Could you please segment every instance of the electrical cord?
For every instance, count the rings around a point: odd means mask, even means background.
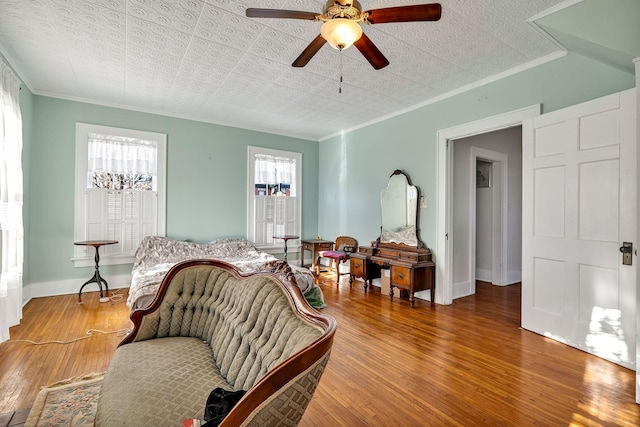
[[[96,329],[90,329],[86,331],[86,336],[81,337],[66,341],[56,340],[52,340],[48,341],[38,342],[30,340],[9,340],[3,342],[5,343],[15,343],[22,342],[29,343],[34,345],[57,344],[61,344],[65,345],[89,338],[95,333],[103,334],[106,335],[111,334],[115,334],[120,337],[125,336],[131,332],[129,328],[112,331],[107,331],[107,332]],[[124,295],[119,293],[118,291],[110,291],[112,296],[108,297],[112,304],[119,302],[124,300]]]
[[[112,290],[108,292],[112,294],[110,297],[102,297],[100,298],[100,302],[110,302],[113,304],[120,302],[124,300],[124,295],[121,294],[116,291]],[[78,304],[83,304],[83,302],[79,300]]]
[[[116,291],[109,291],[111,292],[111,296],[109,298],[112,303],[115,303],[123,300],[124,299],[124,295],[121,294]]]
[[[116,334],[116,336],[126,336],[131,330],[127,328],[114,331],[109,331],[107,332],[96,329],[88,329],[85,336],[66,341],[54,340],[39,342],[34,341],[30,340],[9,340],[3,343],[13,343],[24,342],[29,343],[34,345],[57,344],[69,344],[92,337],[94,333],[98,333],[106,335],[111,334]]]

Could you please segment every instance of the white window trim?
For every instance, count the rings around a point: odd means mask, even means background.
[[[247,239],[255,243],[255,174],[254,159],[256,154],[270,155],[276,157],[286,157],[295,159],[296,163],[296,207],[298,222],[297,220],[295,235],[301,236],[302,208],[302,153],[254,146],[248,146],[247,168],[248,172],[247,189],[248,205],[247,214]],[[284,250],[284,241],[277,240],[274,245],[264,245],[256,246],[263,251],[271,254],[282,253]],[[291,241],[287,243],[287,253],[293,253],[299,252],[301,246],[299,238],[295,241]]]
[[[74,242],[86,240],[85,219],[86,214],[83,202],[87,179],[88,155],[88,134],[93,133],[123,136],[157,142],[157,235],[162,236],[166,235],[166,152],[167,138],[166,134],[129,129],[83,123],[77,122],[76,127],[76,160],[75,164],[76,174],[75,187]],[[121,254],[113,255],[100,251],[100,265],[131,264],[134,260],[134,254]],[[95,265],[93,248],[88,247],[85,257],[71,257],[74,267],[86,267]]]

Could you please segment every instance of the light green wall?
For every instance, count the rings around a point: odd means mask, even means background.
[[[73,203],[75,148],[75,122],[83,122],[161,132],[168,134],[168,159],[167,234],[172,237],[204,241],[219,237],[246,236],[246,154],[248,144],[303,152],[303,237],[321,236],[330,240],[341,234],[353,235],[363,244],[378,237],[380,224],[379,193],[394,169],[403,169],[427,196],[428,208],[419,210],[421,237],[429,247],[435,247],[436,141],[438,130],[541,102],[546,112],[633,87],[634,76],[578,55],[571,54],[566,57],[453,97],[320,143],[203,123],[32,95],[24,89],[21,98],[25,128],[25,284],[89,277],[91,268],[74,268],[70,260],[73,253]],[[131,266],[104,266],[105,274],[128,274]]]
[[[302,232],[304,236],[315,236],[317,232],[318,168],[318,143],[309,141],[199,122],[94,105],[35,95],[33,104],[32,141],[26,174],[31,184],[28,194],[29,202],[29,241],[25,246],[30,260],[26,268],[29,279],[25,284],[89,277],[93,268],[74,268],[70,259],[73,255],[74,207],[75,123],[81,122],[167,133],[167,236],[203,242],[222,237],[246,237],[247,203],[247,146],[252,145],[301,152],[303,160],[303,197]],[[104,274],[130,274],[131,265],[104,266]]]
[[[428,247],[435,248],[436,237],[437,131],[443,129],[540,103],[547,112],[630,88],[635,86],[634,76],[579,55],[572,54],[559,59],[444,100],[320,143],[319,233],[323,238],[332,239],[339,235],[353,235],[362,245],[378,238],[380,231],[380,192],[386,185],[390,174],[396,169],[404,170],[427,197],[428,208],[419,210],[420,237]]]
[[[633,57],[640,56],[640,26],[637,21],[640,16],[640,0],[585,0],[537,20],[537,24],[557,30],[588,42],[629,54]]]

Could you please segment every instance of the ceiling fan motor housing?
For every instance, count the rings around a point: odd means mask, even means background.
[[[323,14],[326,19],[343,18],[354,20],[358,20],[361,15],[361,6],[359,2],[355,0],[328,0],[324,8]]]

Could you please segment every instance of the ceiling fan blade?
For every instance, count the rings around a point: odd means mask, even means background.
[[[326,40],[319,34],[307,47],[292,64],[293,67],[303,67],[307,64],[326,42]]]
[[[390,63],[387,59],[366,35],[363,33],[361,38],[353,44],[363,55],[376,70],[386,67]]]
[[[430,21],[436,21],[440,19],[441,15],[441,5],[438,3],[431,3],[433,4],[428,4],[408,6],[404,6],[376,9],[368,11],[369,15],[367,21],[372,24],[399,22]]]
[[[318,15],[317,13],[300,11],[290,10],[271,9],[251,8],[246,9],[246,17],[265,18],[284,18],[293,19],[316,20]]]

